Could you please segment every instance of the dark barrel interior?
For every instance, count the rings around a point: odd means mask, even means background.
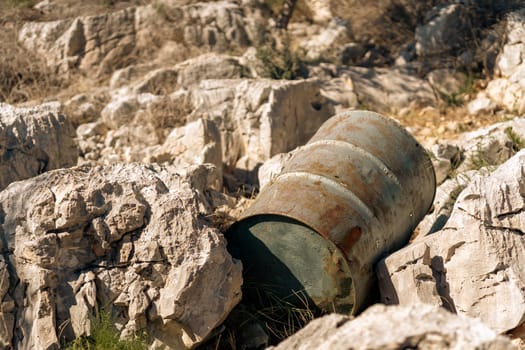
[[[256,299],[265,303],[271,303],[270,299],[275,298],[292,303],[300,307],[314,307],[323,312],[351,313],[354,305],[354,296],[353,283],[347,262],[338,248],[331,242],[307,226],[295,220],[280,215],[258,215],[243,219],[233,225],[226,234],[228,249],[233,257],[242,261],[244,283],[243,292],[247,298]]]

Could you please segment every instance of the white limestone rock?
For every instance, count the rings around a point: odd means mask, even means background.
[[[488,97],[486,92],[481,92],[477,94],[475,99],[467,103],[467,109],[470,115],[475,115],[484,113],[489,114],[493,114],[497,107],[497,105]]]
[[[511,343],[509,339],[498,335],[479,321],[468,317],[454,315],[441,308],[418,304],[410,306],[396,306],[374,305],[355,318],[337,314],[328,315],[310,322],[306,327],[282,342],[278,346],[269,348],[275,350],[303,350],[310,349],[351,350],[416,349],[430,349],[449,350],[516,349]]]
[[[320,23],[325,23],[331,21],[335,17],[332,10],[330,1],[318,0],[306,0],[305,2],[307,6],[310,10],[312,14],[312,18],[315,22]]]
[[[91,92],[87,94],[82,93],[75,96],[65,102],[63,107],[64,113],[76,128],[81,124],[96,122],[100,116],[101,111],[108,96],[106,89],[102,88]]]
[[[442,306],[456,313],[478,318],[498,333],[505,332],[520,326],[525,318],[525,274],[523,268],[525,262],[524,247],[525,220],[524,216],[525,198],[522,189],[525,185],[525,151],[521,151],[491,174],[474,176],[467,187],[462,191],[445,226],[439,231],[425,237],[392,254],[379,264],[378,273],[382,298],[385,303],[409,305],[419,302],[428,303]]]
[[[496,105],[516,115],[521,115],[525,113],[525,34],[525,8],[511,13],[507,16],[506,33],[506,40],[496,62],[496,72],[500,77],[489,82],[485,91],[487,96]]]
[[[493,167],[501,164],[507,160],[512,156],[520,149],[525,147],[525,118],[516,118],[500,123],[496,123],[487,127],[463,134],[455,141],[458,147],[462,148],[462,162],[457,168],[458,173],[468,170],[477,169],[484,167]]]
[[[444,53],[448,53],[453,50],[461,47],[464,43],[465,37],[464,33],[467,33],[470,25],[468,19],[470,15],[467,7],[459,3],[455,3],[436,7],[427,15],[427,22],[423,25],[417,27],[415,33],[416,47],[416,51],[419,56],[430,56]]]
[[[450,160],[443,158],[432,158],[432,163],[433,165],[436,178],[436,184],[440,184],[443,183],[448,176],[452,169],[452,165],[450,161]]]
[[[436,106],[437,102],[430,84],[426,81],[398,70],[386,68],[372,68],[352,67],[341,71],[340,78],[350,79],[352,82],[353,90],[357,95],[360,104],[379,112],[387,113],[413,107],[419,107],[419,108]]]
[[[14,183],[0,193],[0,209],[3,218],[1,226],[3,262],[0,266],[0,293],[4,302],[14,300],[16,307],[1,309],[0,317],[0,341],[21,349],[39,349],[58,348],[61,341],[91,332],[88,321],[99,307],[106,307],[123,337],[144,329],[155,344],[177,349],[193,346],[208,336],[215,326],[220,324],[240,299],[241,265],[228,254],[224,237],[203,218],[207,205],[200,200],[208,190],[208,172],[203,168],[189,177],[183,177],[164,167],[133,164],[107,166],[86,166],[51,171],[31,179]],[[18,327],[8,328],[14,322]]]
[[[78,149],[74,142],[75,132],[71,123],[60,111],[61,106],[57,103],[49,103],[29,108],[19,108],[9,105],[0,103],[0,191],[12,182],[29,178],[50,170],[76,165],[78,154]]]
[[[265,20],[258,12],[250,7],[244,7],[233,1],[200,2],[185,4],[169,1],[159,0],[155,4],[128,8],[108,13],[49,22],[27,22],[21,28],[18,39],[28,49],[44,57],[49,65],[63,71],[78,69],[96,74],[108,73],[133,61],[135,52],[146,49],[152,54],[166,40],[175,40],[187,49],[178,57],[172,57],[172,62],[178,62],[192,55],[207,51],[226,52],[236,48],[249,47],[264,27]]]
[[[307,37],[298,45],[305,52],[307,60],[314,61],[329,57],[334,57],[338,52],[336,51],[338,47],[351,41],[351,32],[349,23],[339,18],[334,18],[326,25],[322,26],[320,32],[316,35]]]
[[[130,95],[122,96],[115,100],[114,100],[107,104],[101,112],[101,119],[106,125],[108,127],[115,130],[130,123],[134,119],[135,114],[139,107],[136,96]]]
[[[348,109],[357,109],[359,105],[358,96],[354,90],[354,86],[352,80],[348,78],[332,78],[334,79],[322,80],[321,83],[321,93],[329,102],[333,104],[335,109],[335,113]]]
[[[258,177],[259,187],[261,190],[281,173],[286,163],[292,156],[293,152],[287,153],[280,153],[274,156],[265,162],[261,165],[258,171]]]
[[[222,161],[221,138],[219,130],[213,121],[204,119],[199,119],[180,128],[175,128],[167,137],[164,143],[152,150],[152,155],[145,159],[147,162],[166,163],[172,164],[181,169],[187,168],[188,166],[206,164],[213,164],[220,173],[221,183],[222,186]]]
[[[311,79],[306,80],[288,81],[236,79],[237,80],[204,80],[192,92],[194,108],[189,119],[203,118],[213,120],[220,130],[222,142],[223,162],[226,166],[232,168],[239,167],[250,171],[276,154],[287,152],[307,142],[325,120],[333,115],[333,106],[321,95],[319,81]]]
[[[525,89],[525,8],[511,13],[507,17],[507,33],[506,42],[497,60],[497,68],[502,77],[506,78],[511,82],[516,83]]]
[[[525,113],[525,86],[520,85],[519,83],[513,82],[507,79],[500,78],[490,81],[487,86],[486,92],[490,99],[497,105],[516,115],[521,115]]]

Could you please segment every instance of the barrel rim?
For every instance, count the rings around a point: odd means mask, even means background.
[[[337,252],[340,256],[342,261],[345,265],[345,269],[348,276],[352,281],[348,295],[343,300],[348,301],[351,306],[350,314],[354,314],[359,306],[358,303],[358,287],[355,282],[356,280],[355,272],[351,263],[348,259],[344,251],[336,244],[331,240],[324,236],[308,224],[294,217],[286,215],[282,213],[266,213],[260,213],[248,216],[238,220],[230,226],[225,234],[226,239],[235,234],[243,234],[236,228],[239,226],[247,223],[251,220],[255,220],[267,216],[275,216],[285,218],[304,226],[309,229],[313,233],[323,238],[323,241],[326,246]],[[312,299],[318,307],[322,303]],[[336,304],[331,306],[336,307]]]

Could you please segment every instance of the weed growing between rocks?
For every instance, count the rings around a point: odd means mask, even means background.
[[[476,73],[471,70],[465,72],[466,79],[465,80],[458,91],[450,94],[445,94],[438,91],[437,92],[439,96],[446,104],[445,108],[464,106],[465,102],[469,100],[471,96],[475,94],[481,89],[476,83],[482,80],[478,73]]]
[[[466,186],[461,184],[456,180],[457,187],[454,188],[450,193],[448,199],[444,204],[443,207],[452,210],[452,209],[461,193]]]
[[[295,5],[290,22],[297,21],[304,21],[304,20],[308,21],[312,19],[312,14],[310,9],[304,0],[298,0]],[[273,15],[273,17],[277,17],[283,6],[285,2],[284,0],[265,0],[264,3],[269,8]]]
[[[468,163],[470,171],[471,170],[479,170],[486,167],[493,167],[493,164],[491,164],[490,160],[487,159],[483,150],[481,142],[477,142],[476,149],[468,159]]]
[[[501,162],[501,160],[495,160],[490,157],[484,147],[481,141],[476,144],[476,148],[467,160],[468,162],[468,169],[473,170],[479,170],[483,168],[487,168],[491,173]],[[514,131],[512,127],[508,127],[504,129],[504,133],[509,140],[505,141],[503,146],[506,151],[509,152],[507,159],[511,157],[525,147],[525,140]]]
[[[92,330],[90,336],[84,336],[76,339],[65,347],[66,350],[144,350],[148,349],[145,337],[141,335],[136,335],[132,340],[121,340],[118,331],[113,324],[110,312],[103,310],[101,310],[96,318],[92,322]]]
[[[264,39],[257,46],[256,56],[261,62],[263,73],[262,75],[268,78],[275,79],[293,80],[299,77],[306,77],[307,75],[303,62],[300,58],[300,54],[296,51],[292,50],[290,37],[288,35],[284,35],[281,45],[278,45],[274,40]]]
[[[520,150],[524,148],[525,148],[525,140],[521,137],[514,131],[512,127],[509,127],[505,128],[504,132],[512,143],[511,147],[514,152],[516,153]]]

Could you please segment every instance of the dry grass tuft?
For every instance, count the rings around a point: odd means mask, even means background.
[[[44,97],[57,92],[64,87],[65,82],[47,66],[42,58],[22,47],[17,40],[18,29],[24,21],[36,20],[40,19],[41,14],[27,6],[31,5],[31,1],[12,1],[0,2],[0,41],[3,45],[0,45],[0,102],[13,103],[19,103],[44,98]]]
[[[332,12],[339,14],[344,19],[350,22],[353,34],[356,40],[360,42],[367,42],[391,50],[394,55],[401,49],[403,45],[413,40],[416,26],[424,22],[424,16],[433,6],[447,2],[444,0],[432,0],[428,1],[412,0],[380,0],[376,1],[358,0],[341,0],[332,2]]]
[[[16,40],[16,30],[0,30],[0,41],[2,44],[0,47],[0,102],[4,102],[14,104],[43,98],[51,94],[56,93],[65,86],[65,81],[53,72],[40,57],[38,57],[33,53],[29,52],[19,45]]]
[[[74,0],[60,0],[56,2],[60,7],[60,11],[45,13],[32,8],[37,0],[0,0],[0,102],[15,104],[31,101],[38,102],[53,96],[74,94],[83,89],[82,84],[90,84],[87,78],[75,73],[64,74],[57,72],[52,68],[47,66],[45,60],[36,53],[25,49],[17,40],[18,32],[23,23],[31,21],[46,21],[111,12],[130,6],[142,4],[143,0],[96,0],[85,2],[81,2]]]

